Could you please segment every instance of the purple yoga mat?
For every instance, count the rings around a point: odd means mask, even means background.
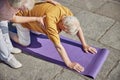
[[[80,63],[83,67],[84,65],[85,71],[80,73],[80,74],[87,76],[91,78],[95,78],[98,73],[100,70],[108,55],[109,51],[106,49],[96,48],[98,52],[97,54],[88,54],[84,53],[84,50],[83,52],[82,47],[80,43],[76,41],[63,37],[61,37],[61,41],[67,52],[69,57],[71,60],[79,63]],[[23,50],[23,52],[26,52],[31,55],[44,60],[57,64],[66,68],[67,68],[64,63],[63,61],[56,50],[52,42],[44,35],[38,35],[40,36],[33,34],[31,34],[31,42],[32,42],[30,46],[26,47],[20,46],[20,45],[13,42],[13,45]]]

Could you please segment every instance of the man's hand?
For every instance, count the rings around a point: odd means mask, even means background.
[[[97,50],[94,48],[90,46],[86,45],[87,46],[83,46],[84,51],[87,53],[89,52],[93,54],[97,53]]]
[[[46,1],[55,5],[60,5],[60,3],[56,2],[58,1],[50,0],[46,0]]]
[[[79,64],[75,62],[72,62],[68,64],[68,67],[78,72],[83,72],[84,71],[84,67],[83,67]]]

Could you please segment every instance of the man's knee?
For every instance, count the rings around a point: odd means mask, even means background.
[[[30,37],[30,33],[29,29],[25,28],[20,24],[13,24],[16,26],[17,30],[18,37],[19,41],[20,44],[24,46],[29,46],[31,42]]]

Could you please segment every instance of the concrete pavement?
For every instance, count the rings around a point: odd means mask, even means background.
[[[120,0],[57,0],[57,1],[66,6],[70,8],[75,15],[76,16],[77,16],[81,24],[86,40],[88,44],[93,45],[97,47],[104,47],[109,49],[110,51],[110,53],[101,70],[97,76],[95,80],[119,80],[120,78]],[[19,69],[13,69],[9,67],[1,62],[0,63],[0,80],[93,80],[89,78],[78,74],[69,70],[63,68],[59,66],[42,60],[29,55],[30,54],[26,54],[22,53],[14,56],[23,64],[23,67]],[[61,33],[61,35],[63,35],[72,39],[77,40],[79,39],[75,36],[70,36],[64,33]]]

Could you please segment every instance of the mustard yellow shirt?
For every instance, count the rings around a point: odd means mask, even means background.
[[[47,35],[50,40],[52,40],[52,42],[56,45],[60,43],[60,40],[59,33],[61,30],[57,25],[64,15],[67,16],[71,16],[73,15],[71,11],[67,8],[61,5],[54,5],[50,3],[37,3],[31,11],[21,11],[18,13],[17,14],[17,15],[22,16],[33,16],[40,17],[46,15],[45,19],[44,20],[45,28],[42,28],[39,24],[38,22],[31,22],[22,24],[23,26],[24,27],[29,28],[31,30],[37,31],[43,33]]]

